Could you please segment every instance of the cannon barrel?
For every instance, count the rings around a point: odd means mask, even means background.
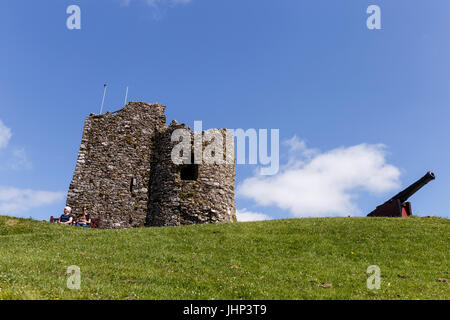
[[[390,202],[394,200],[400,200],[400,203],[403,203],[415,193],[419,190],[429,182],[435,179],[435,176],[433,172],[427,172],[424,176],[402,191],[400,192],[389,200],[388,202]]]

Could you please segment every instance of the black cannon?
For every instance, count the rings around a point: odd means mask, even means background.
[[[429,182],[435,179],[435,175],[431,172],[427,172],[427,174],[404,190],[400,192],[396,195],[383,204],[377,207],[375,210],[368,214],[369,217],[407,217],[412,215],[411,203],[405,201],[410,197]]]

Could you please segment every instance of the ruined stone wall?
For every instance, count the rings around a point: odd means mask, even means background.
[[[144,226],[175,226],[179,225],[236,221],[235,210],[234,188],[235,182],[234,143],[228,148],[224,148],[224,156],[232,151],[232,164],[198,164],[197,177],[192,180],[185,180],[181,178],[182,165],[174,164],[171,158],[172,149],[176,143],[171,141],[172,132],[179,128],[190,129],[185,125],[174,122],[167,128],[164,112],[166,107],[158,104],[149,104],[141,102],[132,102],[118,112],[99,115],[92,114],[86,119],[76,169],[68,191],[67,205],[72,207],[74,215],[80,215],[83,206],[87,206],[92,217],[101,219],[101,228],[124,228]],[[224,135],[227,131],[223,128],[220,132]]]
[[[175,165],[171,159],[172,148],[179,142],[172,142],[171,137],[174,130],[179,129],[189,129],[189,127],[173,122],[167,130],[157,135],[155,150],[152,162],[152,172],[150,184],[150,191],[149,212],[147,224],[154,226],[175,226],[180,225],[236,221],[234,192],[235,180],[234,147],[234,142],[228,148],[224,145],[223,153],[225,160],[227,152],[231,152],[233,156],[232,164],[198,164],[198,175],[195,180],[181,180],[181,168],[185,165]],[[225,140],[225,129],[219,130]],[[191,133],[192,145],[194,142],[193,133]],[[203,149],[208,145],[204,142]],[[190,154],[182,156],[190,157]]]
[[[70,185],[66,204],[73,208],[74,215],[80,214],[83,206],[88,207],[92,217],[100,217],[102,228],[119,228],[143,226],[147,215],[149,178],[151,157],[154,146],[154,136],[157,130],[163,130],[167,127],[164,113],[165,107],[161,105],[132,102],[116,113],[108,113],[101,115],[91,115],[86,119],[77,163],[73,179]]]

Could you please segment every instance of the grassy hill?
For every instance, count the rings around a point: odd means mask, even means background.
[[[56,225],[29,220],[0,217],[0,299],[450,299],[449,285],[450,223],[449,219],[429,218],[390,219],[386,218],[337,218],[303,219],[159,228],[147,228],[123,230],[94,230]],[[373,292],[366,287],[367,269],[371,265],[378,265],[381,270],[381,289]],[[71,264],[81,267],[81,290],[70,290],[65,286],[69,275],[65,272]]]

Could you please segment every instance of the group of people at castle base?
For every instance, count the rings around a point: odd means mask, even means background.
[[[75,222],[75,226],[84,227],[89,228],[91,223],[91,218],[89,213],[88,215],[87,209],[85,206],[83,209],[83,213]],[[59,223],[65,225],[72,225],[74,222],[74,218],[71,212],[73,210],[69,207],[65,207],[64,209],[64,213],[60,218]]]

